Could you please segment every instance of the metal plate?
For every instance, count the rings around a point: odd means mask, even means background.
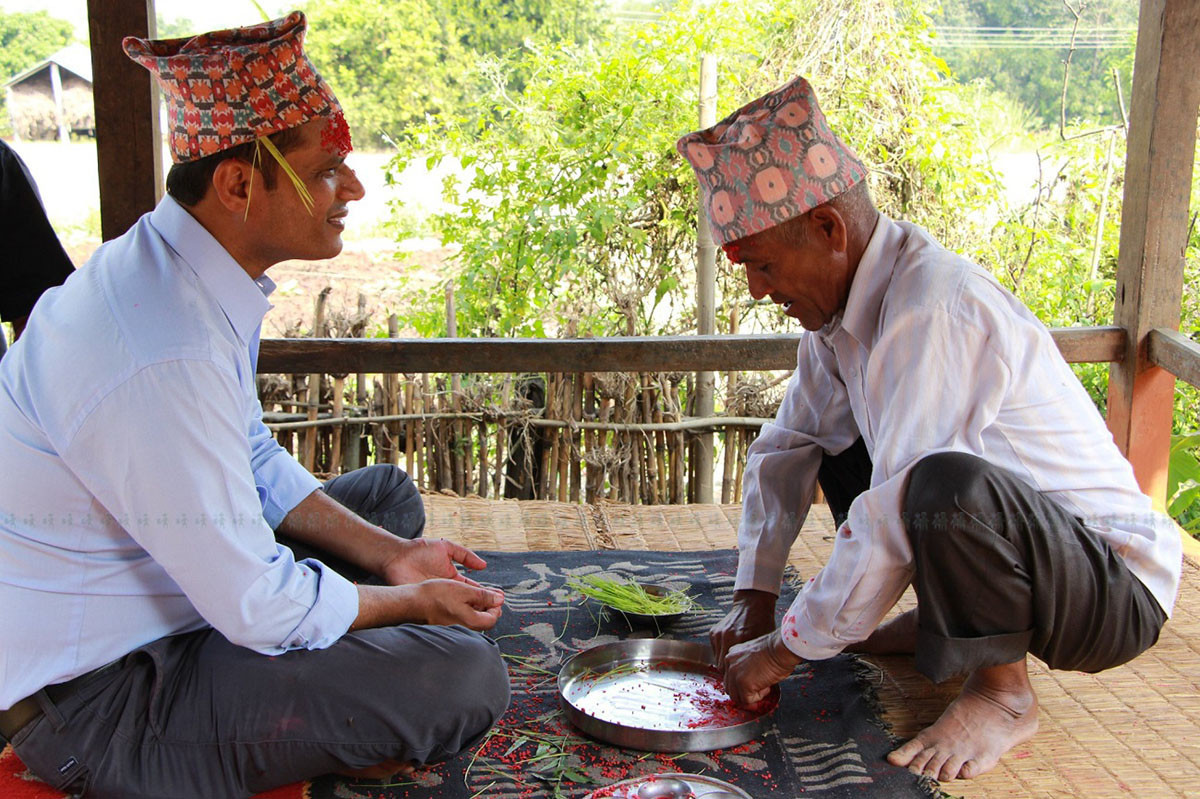
[[[574,656],[563,665],[558,678],[558,689],[564,713],[575,726],[592,737],[619,746],[658,752],[704,751],[735,746],[759,736],[766,728],[779,699],[779,686],[753,711],[735,706],[724,691],[720,674],[713,664],[711,648],[703,644],[665,639],[629,639],[592,648]]]
[[[589,793],[584,799],[693,799],[752,799],[751,795],[734,785],[708,776],[679,773],[666,773],[627,779]]]

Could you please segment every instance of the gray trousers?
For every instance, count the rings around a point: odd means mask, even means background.
[[[451,757],[478,742],[509,704],[509,683],[506,668],[493,641],[461,627],[401,625],[349,633],[327,650],[297,650],[273,658],[233,645],[212,629],[160,639],[123,657],[119,668],[102,675],[56,706],[42,691],[38,696],[45,714],[14,735],[13,748],[35,775],[62,791],[103,799],[218,799],[240,797],[338,770],[368,767],[390,759],[431,764]],[[425,524],[420,499],[406,474],[392,466],[373,466],[332,480],[325,490],[364,516],[393,520],[393,532],[415,538]]]
[[[919,627],[916,655],[916,668],[936,682],[980,668],[1016,662],[1030,652],[1055,669],[1095,672],[1121,665],[1155,644],[1166,617],[1155,598],[1106,542],[1056,503],[1035,490],[1016,475],[970,454],[947,452],[920,459],[910,473],[902,515],[914,555]],[[871,462],[861,439],[844,453],[823,458],[819,479],[836,518],[843,520],[853,498],[869,485]]]

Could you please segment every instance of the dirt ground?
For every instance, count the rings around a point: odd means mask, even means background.
[[[421,217],[442,209],[439,188],[449,166],[430,171],[415,163],[398,180],[386,180],[389,153],[355,151],[346,162],[354,168],[367,191],[364,199],[351,205],[342,253],[334,259],[314,262],[291,261],[278,264],[267,273],[279,286],[271,298],[274,307],[264,321],[264,337],[275,337],[297,327],[307,332],[312,326],[315,298],[327,285],[333,289],[326,305],[331,317],[356,313],[359,292],[365,294],[372,322],[368,329],[369,336],[378,327],[386,328],[387,315],[400,310],[409,291],[428,288],[443,279],[443,265],[452,252],[433,240],[407,241],[402,258],[396,258],[397,244],[385,235],[394,204],[402,204],[410,216]],[[25,160],[38,185],[48,215],[77,267],[82,265],[99,245],[99,197],[94,142],[9,142]],[[410,277],[408,289],[402,289],[403,277]]]
[[[273,306],[264,319],[263,337],[282,337],[286,331],[299,329],[306,335],[312,327],[316,297],[326,287],[332,288],[326,306],[328,320],[356,314],[359,293],[366,296],[366,310],[372,320],[366,333],[371,336],[377,327],[386,328],[388,315],[401,309],[406,295],[415,288],[426,289],[438,282],[444,264],[453,251],[429,241],[396,257],[396,244],[386,238],[349,241],[340,255],[332,259],[317,261],[284,261],[271,268],[267,273],[278,285],[271,297]],[[77,267],[83,265],[98,246],[98,241],[89,240],[67,245],[68,253]],[[413,334],[402,329],[400,336]],[[409,285],[402,291],[405,281]]]

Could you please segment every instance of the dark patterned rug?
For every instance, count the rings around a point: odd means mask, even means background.
[[[559,710],[555,679],[562,663],[578,651],[631,636],[656,635],[656,631],[633,631],[621,616],[609,616],[565,587],[566,578],[594,573],[646,580],[690,591],[698,600],[697,608],[661,633],[674,638],[703,640],[731,601],[736,555],[733,551],[676,553],[629,551],[482,553],[489,563],[485,582],[506,590],[506,611],[492,633],[508,662],[514,696],[510,708],[479,748],[403,781],[381,782],[328,777],[276,789],[258,799],[579,799],[597,788],[627,778],[665,772],[702,773],[735,784],[757,799],[927,798],[941,795],[930,785],[887,763],[884,756],[896,745],[879,720],[866,667],[850,655],[803,665],[782,684],[781,701],[769,731],[760,739],[726,750],[668,755],[615,748],[580,736]],[[9,748],[0,753],[0,796],[4,799],[61,799],[62,795],[31,777]],[[780,609],[794,596],[795,575],[788,581]]]
[[[676,553],[627,551],[482,553],[489,563],[484,582],[504,588],[508,599],[504,615],[493,633],[508,661],[514,694],[511,707],[479,749],[404,781],[386,783],[324,778],[307,785],[309,799],[475,799],[578,799],[596,788],[622,779],[662,772],[703,773],[733,783],[757,799],[871,797],[931,797],[939,794],[906,771],[889,765],[884,757],[896,744],[878,719],[870,682],[862,664],[848,655],[804,665],[782,684],[782,697],[771,727],[765,737],[731,749],[668,756],[615,748],[580,736],[559,711],[555,678],[562,663],[578,651],[633,635],[655,635],[655,631],[632,631],[623,618],[602,613],[594,602],[582,600],[563,585],[569,577],[601,572],[688,589],[698,600],[698,608],[661,633],[674,638],[703,640],[731,601],[736,555],[733,551]],[[794,587],[787,587],[781,610],[794,594]]]

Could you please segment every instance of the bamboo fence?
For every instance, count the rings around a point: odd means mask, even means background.
[[[722,416],[695,418],[695,374],[674,372],[612,373],[500,373],[494,374],[355,374],[259,375],[264,420],[282,445],[315,474],[326,477],[373,463],[390,463],[402,467],[422,490],[465,496],[590,502],[609,500],[632,504],[679,504],[696,501],[698,481],[714,476],[696,474],[698,438],[705,432],[717,432],[721,502],[739,502],[746,449],[763,422],[774,415],[780,380],[769,375],[729,373],[725,378]],[[311,336],[362,337],[370,322],[363,312],[364,301],[361,297],[357,316],[326,318],[324,291],[317,298]],[[397,322],[389,318],[389,335],[396,338]]]

